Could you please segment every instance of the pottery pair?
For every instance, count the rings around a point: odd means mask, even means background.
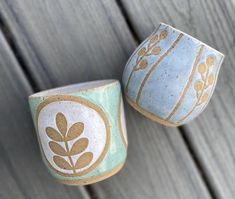
[[[120,170],[124,164],[127,154],[127,136],[124,111],[120,83],[116,80],[101,80],[67,86],[37,93],[30,96],[29,101],[43,159],[51,174],[59,181],[65,184],[76,185],[90,184],[107,178]],[[127,101],[130,105],[145,116],[153,120],[169,126],[178,126],[189,122],[202,112],[208,103],[214,90],[220,66],[223,60],[223,54],[194,38],[168,25],[161,24],[135,51],[128,61],[123,74],[123,87]]]

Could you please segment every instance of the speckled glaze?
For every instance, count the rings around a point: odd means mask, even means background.
[[[146,40],[142,42],[129,59],[123,74],[123,82],[126,96],[128,103],[145,116],[153,120],[168,126],[178,126],[186,123],[192,120],[200,114],[206,107],[211,97],[215,87],[218,75],[224,56],[223,54],[194,38],[166,24],[161,24]]]
[[[59,182],[70,185],[82,185],[94,183],[107,178],[115,174],[123,167],[127,154],[127,138],[125,122],[125,117],[121,92],[120,83],[116,80],[102,80],[72,85],[40,92],[29,97],[29,102],[34,123],[35,126],[43,160],[50,172]]]

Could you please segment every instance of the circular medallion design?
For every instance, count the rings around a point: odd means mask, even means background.
[[[40,104],[37,110],[36,120],[37,124],[37,130],[42,150],[49,166],[60,175],[67,176],[81,176],[86,174],[97,167],[103,159],[108,150],[110,142],[110,132],[108,120],[104,112],[96,105],[80,97],[68,96],[54,96],[49,98],[48,98]]]

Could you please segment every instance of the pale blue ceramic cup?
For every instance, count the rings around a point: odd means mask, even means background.
[[[123,75],[124,90],[128,103],[138,111],[148,118],[168,126],[178,126],[186,123],[192,120],[200,114],[206,107],[211,97],[215,87],[220,67],[223,61],[224,55],[211,47],[187,34],[168,25],[161,23],[159,27],[144,41],[138,47],[127,62]]]

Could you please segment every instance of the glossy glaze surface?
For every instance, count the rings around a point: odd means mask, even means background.
[[[123,165],[125,161],[127,153],[127,142],[125,118],[119,81],[103,82],[98,81],[90,84],[80,84],[47,91],[36,94],[30,97],[29,101],[37,133],[44,162],[53,176],[63,183],[75,185],[78,184],[89,184],[106,178],[117,172]]]
[[[151,119],[170,126],[176,126],[184,124],[192,120],[202,112],[208,103],[211,97],[215,87],[219,70],[223,60],[223,54],[219,52],[198,40],[172,27],[162,23],[136,50],[130,58],[125,68],[123,75],[123,82],[125,90],[125,94],[129,103],[140,112]]]

